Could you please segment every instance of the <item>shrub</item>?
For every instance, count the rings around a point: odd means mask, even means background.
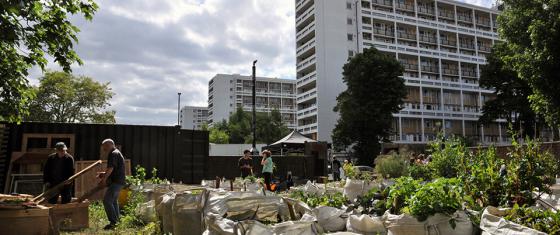
[[[437,177],[453,178],[456,177],[459,170],[458,168],[462,159],[468,154],[466,147],[459,139],[455,139],[443,141],[439,137],[438,140],[430,143],[429,149],[431,153],[431,160],[429,164],[428,164],[435,175]]]
[[[409,176],[415,179],[419,179],[421,180],[428,181],[432,180],[432,174],[433,174],[430,167],[427,165],[426,165],[413,164],[409,166],[408,169]]]
[[[511,210],[507,214],[504,218],[505,219],[524,226],[546,233],[551,234],[560,234],[560,213],[549,210],[536,209],[521,207],[515,204]]]
[[[402,177],[396,179],[394,185],[390,187],[387,199],[387,208],[394,214],[398,214],[407,212],[408,200],[421,186],[421,180],[416,180],[410,177]]]
[[[405,156],[394,153],[390,155],[386,155],[378,156],[375,161],[376,165],[375,170],[378,175],[385,178],[397,178],[402,176],[406,176],[408,173],[409,159]]]
[[[448,215],[451,215],[462,208],[463,194],[462,186],[460,180],[453,178],[448,179],[446,178],[439,178],[420,187],[417,192],[415,192],[413,196],[407,199],[409,213],[421,221],[425,220],[430,216],[440,213]]]

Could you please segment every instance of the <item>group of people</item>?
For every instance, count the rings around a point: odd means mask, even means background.
[[[424,165],[428,164],[431,160],[432,156],[430,155],[427,156],[423,154],[418,154],[412,153],[409,158],[411,166],[413,164],[420,165]]]
[[[343,160],[343,166],[338,159],[334,158],[331,165],[332,168],[333,178],[334,181],[338,181],[342,179],[345,179],[344,165],[348,165],[350,164],[350,161],[347,159]]]
[[[274,164],[271,156],[271,152],[268,150],[264,150],[261,154],[262,159],[260,163],[262,166],[262,173],[264,180],[265,186],[267,190],[272,190],[271,186],[272,180],[273,169]],[[253,166],[252,151],[247,149],[243,151],[243,155],[238,161],[238,165],[240,169],[241,175],[243,178],[254,175]]]
[[[107,156],[107,164],[104,171],[98,172],[99,188],[106,188],[106,192],[104,196],[103,203],[106,214],[110,223],[103,229],[114,229],[119,220],[120,212],[118,202],[118,197],[122,188],[125,186],[125,164],[123,155],[116,147],[114,141],[110,139],[102,140],[102,150]],[[48,203],[55,204],[59,202],[60,195],[60,203],[65,204],[71,202],[72,194],[72,186],[73,182],[68,179],[74,175],[74,157],[67,152],[67,146],[62,142],[55,143],[55,153],[49,155],[43,169],[43,180],[46,190],[52,189],[60,184],[63,184],[53,197],[48,199]]]

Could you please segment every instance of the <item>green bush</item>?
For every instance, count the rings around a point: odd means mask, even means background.
[[[461,208],[462,210],[463,194],[463,189],[460,180],[453,178],[448,179],[446,178],[440,178],[430,182],[426,183],[415,192],[413,196],[408,198],[407,201],[409,213],[421,221],[425,220],[430,216],[440,213],[448,215],[451,215]]]
[[[384,178],[398,178],[402,176],[406,176],[408,174],[409,160],[407,156],[394,153],[390,155],[382,155],[377,157],[375,161],[376,167],[375,165],[375,170],[378,175]]]
[[[435,176],[438,177],[452,178],[457,177],[461,160],[467,155],[468,155],[468,151],[464,143],[457,139],[442,141],[440,137],[438,140],[433,142],[429,144],[429,150],[431,153],[431,160],[429,164],[428,164]]]
[[[415,192],[421,187],[421,180],[416,180],[410,177],[402,177],[396,179],[394,185],[390,187],[387,199],[387,208],[390,209],[391,213],[395,214],[408,213],[408,199],[412,197]]]
[[[507,214],[504,218],[505,219],[524,226],[546,233],[551,234],[560,234],[560,213],[549,210],[535,209],[525,207],[521,207],[516,204],[514,206]]]
[[[433,175],[431,168],[427,165],[426,165],[413,164],[409,166],[408,169],[409,176],[415,179],[419,179],[421,180],[428,181],[432,180],[432,173]]]

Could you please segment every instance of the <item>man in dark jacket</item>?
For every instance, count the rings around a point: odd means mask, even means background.
[[[119,221],[120,213],[118,202],[118,197],[122,188],[125,186],[125,173],[124,158],[120,151],[116,147],[114,141],[110,139],[107,139],[102,142],[102,148],[104,152],[108,153],[107,166],[105,171],[100,173],[101,180],[100,185],[108,186],[103,200],[103,204],[110,224],[104,227],[104,229],[109,230],[114,229]]]
[[[74,161],[73,156],[67,153],[67,148],[64,142],[58,142],[55,146],[56,153],[50,154],[45,164],[43,172],[43,179],[46,189],[49,189],[65,181],[69,178],[74,174]],[[51,204],[57,204],[59,195],[61,196],[61,204],[69,203],[71,200],[72,194],[72,186],[71,182],[62,187],[58,193],[47,201]]]

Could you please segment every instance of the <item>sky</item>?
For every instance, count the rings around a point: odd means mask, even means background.
[[[92,21],[86,21],[77,16],[70,19],[81,31],[78,35],[79,41],[74,47],[85,64],[81,66],[73,66],[73,74],[88,76],[100,82],[110,82],[110,86],[115,94],[110,102],[110,109],[116,111],[117,123],[159,125],[175,125],[177,116],[177,93],[182,92],[181,105],[206,106],[208,81],[217,73],[250,75],[253,60],[258,58],[257,75],[282,78],[295,79],[295,39],[294,0],[112,0],[97,0],[99,8]],[[491,6],[492,0],[462,0],[466,2],[482,6]],[[35,68],[31,73],[30,78],[32,84],[37,84],[37,80],[43,73]],[[55,63],[51,63],[48,67],[52,70],[59,70]]]

